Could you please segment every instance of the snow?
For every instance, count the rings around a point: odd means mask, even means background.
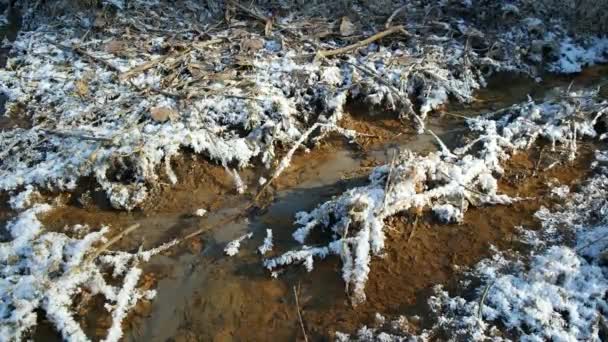
[[[266,236],[264,240],[262,245],[258,247],[258,250],[261,255],[263,255],[271,251],[273,247],[273,234],[271,229],[266,229]]]
[[[35,191],[33,185],[27,185],[24,190],[20,192],[16,195],[11,197],[9,201],[9,205],[16,210],[22,210],[28,208],[32,203],[33,197],[40,196],[39,192]]]
[[[433,212],[441,221],[445,223],[449,223],[462,222],[464,216],[463,212],[454,206],[450,204],[440,204],[432,207]]]
[[[570,191],[570,187],[566,185],[561,185],[563,186],[556,187],[552,189],[551,190],[551,194],[559,198],[564,198],[568,195]]]
[[[241,244],[244,240],[252,238],[253,234],[254,233],[248,233],[241,236],[236,239],[229,242],[224,249],[225,254],[229,256],[234,256],[238,254],[239,252],[240,246]]]
[[[522,241],[538,240],[539,236],[551,235],[553,239],[531,244],[532,253],[528,256],[509,251],[501,252],[493,251],[493,257],[481,261],[465,274],[459,293],[469,294],[465,297],[452,296],[440,286],[436,287],[428,302],[432,311],[433,323],[430,328],[419,331],[412,331],[409,325],[396,329],[385,326],[374,328],[363,327],[353,336],[343,333],[339,334],[341,340],[372,341],[395,341],[426,340],[430,337],[446,333],[453,340],[488,341],[506,341],[510,340],[533,341],[602,341],[600,322],[605,321],[608,305],[605,295],[608,290],[608,269],[606,265],[606,252],[608,248],[608,220],[605,215],[608,211],[608,170],[598,165],[595,172],[574,193],[559,188],[561,204],[552,210],[543,208],[536,214],[542,223],[541,231],[533,233],[522,228]],[[478,279],[474,283],[468,279]]]
[[[146,25],[141,15],[153,9],[168,16],[180,14],[164,10],[173,5],[160,1],[135,1],[116,13],[115,24],[98,38],[80,42],[82,19],[77,15],[49,18],[26,11],[23,28],[13,45],[6,69],[0,70],[0,91],[8,96],[7,109],[9,113],[23,106],[32,117],[32,127],[8,129],[0,134],[0,149],[6,162],[0,165],[0,190],[12,191],[27,185],[54,190],[72,190],[80,177],[93,176],[116,208],[132,210],[146,200],[149,185],[158,182],[160,173],[165,173],[171,183],[179,182],[171,168],[171,159],[186,148],[224,166],[233,178],[238,193],[244,192],[247,185],[239,178],[239,170],[259,162],[270,168],[277,160],[276,146],[298,146],[311,141],[316,143],[331,130],[355,136],[339,127],[347,97],[392,110],[402,118],[412,119],[422,133],[425,117],[451,99],[462,102],[472,102],[474,92],[485,85],[486,71],[516,71],[532,75],[535,67],[527,62],[543,56],[525,56],[521,47],[538,40],[543,44],[560,41],[564,50],[571,46],[570,64],[589,59],[599,60],[607,43],[601,39],[573,39],[556,27],[538,38],[532,27],[538,27],[539,18],[525,18],[496,32],[496,36],[480,34],[484,30],[464,18],[476,18],[479,14],[468,0],[456,5],[451,2],[439,2],[437,9],[446,23],[437,23],[438,31],[455,28],[492,46],[496,56],[466,48],[467,41],[432,35],[435,40],[413,35],[406,40],[390,40],[390,45],[376,44],[344,59],[303,60],[301,47],[269,42],[249,57],[247,70],[239,70],[238,80],[231,60],[237,58],[229,44],[197,42],[184,54],[159,55],[171,44],[157,29],[146,33],[151,46],[131,56],[107,52],[104,47],[107,42],[126,40],[120,25]],[[169,65],[184,58],[195,65],[210,63],[213,77],[203,81],[185,73],[179,75],[181,81],[201,83],[183,90],[163,85],[168,67],[162,63],[140,72],[128,73],[150,61],[163,59]],[[120,75],[93,60],[75,53],[69,48],[79,44],[88,52],[121,70]],[[198,26],[185,16],[173,21],[167,17],[163,22],[167,30],[183,31],[183,27]],[[169,120],[159,122],[150,117],[150,109],[159,106],[173,109],[175,115]],[[214,39],[242,37],[242,29],[214,30]],[[407,3],[406,15],[423,9],[419,3]],[[101,4],[122,8],[124,1],[108,0]],[[516,4],[506,4],[500,11],[518,12]],[[288,18],[277,18],[287,24],[302,19],[295,15]],[[278,175],[289,163],[290,157],[281,161]],[[336,41],[321,43],[323,48],[335,48]],[[180,91],[186,100],[177,101],[172,95]],[[414,15],[408,24],[416,28],[418,17]],[[463,13],[454,15],[451,6],[457,6]],[[409,101],[410,97],[419,99],[419,108]],[[307,133],[316,123],[321,130]],[[257,38],[255,33],[249,33],[247,39]]]
[[[38,190],[71,191],[82,177],[93,177],[115,208],[132,210],[146,200],[150,185],[160,182],[165,175],[172,184],[180,182],[171,166],[172,158],[188,149],[223,166],[241,195],[248,189],[239,171],[254,164],[276,169],[269,180],[259,177],[259,184],[267,184],[280,176],[298,150],[317,143],[332,131],[354,140],[358,133],[339,126],[348,99],[360,100],[412,120],[420,132],[425,132],[425,118],[451,99],[461,102],[474,101],[474,92],[484,86],[486,75],[496,71],[516,71],[533,76],[546,57],[545,48],[556,46],[557,61],[549,64],[549,70],[564,73],[580,72],[584,66],[608,61],[608,38],[569,36],[563,23],[532,17],[521,18],[520,1],[501,5],[493,16],[514,16],[514,21],[495,22],[503,31],[484,32],[475,23],[487,21],[486,14],[470,1],[438,1],[433,34],[418,35],[416,12],[428,9],[416,2],[406,4],[408,38],[375,43],[341,59],[305,60],[298,44],[285,44],[279,31],[272,41],[253,32],[247,34],[266,43],[243,61],[230,44],[238,41],[239,29],[214,29],[213,36],[231,42],[205,46],[187,36],[189,50],[180,55],[160,55],[160,51],[171,51],[170,41],[153,29],[145,38],[151,46],[129,57],[104,51],[103,44],[129,36],[111,26],[83,43],[81,26],[90,28],[93,20],[69,14],[58,19],[33,16],[33,9],[24,12],[24,28],[12,45],[7,67],[0,70],[0,91],[8,97],[7,113],[26,111],[31,118],[27,125],[0,131],[0,190],[11,193],[10,206],[21,213],[6,226],[12,240],[0,244],[0,332],[3,339],[26,340],[37,321],[36,312],[42,310],[65,340],[87,340],[72,311],[75,295],[84,291],[102,295],[113,320],[106,341],[117,341],[122,337],[121,322],[140,299],[150,299],[155,292],[137,290],[141,262],[177,244],[176,240],[150,250],[131,253],[109,250],[90,260],[110,229],[75,226],[63,233],[47,232],[37,217],[51,208],[37,202]],[[342,260],[342,277],[354,305],[365,301],[365,289],[372,257],[383,254],[385,246],[385,218],[401,213],[420,214],[429,209],[443,223],[461,223],[470,206],[508,204],[519,199],[498,193],[498,179],[506,159],[543,138],[570,160],[575,159],[581,138],[597,138],[596,123],[605,119],[593,92],[578,92],[540,103],[532,101],[466,121],[474,138],[452,152],[440,142],[440,151],[423,155],[405,151],[394,164],[374,168],[366,185],[351,189],[308,212],[298,213],[293,238],[303,246],[263,260],[273,277],[289,264],[302,264],[310,273],[316,260],[335,255]],[[536,215],[544,227],[539,233],[523,232],[536,249],[530,258],[498,256],[479,263],[472,273],[484,281],[486,301],[452,297],[440,288],[430,301],[439,318],[433,329],[448,328],[469,340],[498,339],[500,328],[527,340],[598,340],[595,321],[608,310],[603,298],[606,291],[604,260],[608,233],[605,174],[600,173],[574,194],[565,186],[552,189],[553,197],[567,200],[558,211],[541,208]],[[153,7],[168,18],[162,22],[174,33],[200,21],[172,20],[163,1],[136,1],[104,0],[100,4],[117,7],[116,23],[133,26],[140,15]],[[188,64],[209,66],[209,78],[197,79],[191,69],[176,76],[181,83],[198,82],[194,87],[165,85],[166,75],[182,57]],[[402,336],[363,326],[356,336],[360,340],[406,340]],[[333,237],[325,245],[306,246],[307,239],[314,229],[329,231]],[[560,241],[564,226],[575,235],[575,246],[547,246]],[[228,243],[224,251],[229,257],[237,254],[248,233]],[[125,75],[152,60],[166,57],[167,64]],[[259,253],[264,255],[273,249],[272,231],[268,229]],[[75,45],[119,71],[72,51]],[[601,170],[608,154],[599,150],[596,166]],[[286,24],[304,19],[296,16],[276,19]],[[319,41],[320,48],[333,48],[342,43]],[[163,107],[172,113],[166,118],[157,116]],[[247,64],[234,69],[234,59]],[[431,332],[421,332],[420,339],[426,339]],[[109,269],[114,280],[103,278]],[[470,49],[470,39],[481,48]],[[203,216],[206,212],[200,208],[194,215]],[[448,38],[456,33],[466,39]],[[172,40],[185,39],[179,33]]]
[[[202,208],[200,208],[198,209],[194,212],[194,215],[198,217],[202,217],[206,215],[207,212],[208,211]]]
[[[583,67],[608,62],[608,38],[593,37],[584,45],[580,45],[571,38],[564,39],[560,44],[559,49],[560,58],[549,67],[552,71],[564,73],[574,73],[582,71]]]
[[[77,303],[73,302],[77,294],[85,291],[94,295],[98,293],[103,295],[108,310],[113,318],[113,324],[105,341],[117,341],[122,335],[122,322],[129,310],[142,298],[149,299],[154,295],[153,291],[141,291],[135,287],[142,270],[137,267],[138,260],[147,259],[134,254],[119,252],[114,256],[112,251],[105,251],[98,259],[91,259],[97,245],[105,242],[105,236],[110,229],[104,227],[99,230],[83,234],[83,238],[76,238],[60,233],[46,231],[37,217],[52,209],[48,204],[37,204],[23,211],[6,226],[13,240],[0,243],[0,330],[1,340],[22,340],[27,338],[37,323],[37,311],[42,310],[50,322],[66,341],[88,341],[87,337],[76,320],[72,309]],[[107,283],[103,275],[108,267],[115,267],[111,286]],[[143,251],[142,255],[148,253],[150,257],[151,251]],[[78,231],[85,231],[84,227],[78,227]]]

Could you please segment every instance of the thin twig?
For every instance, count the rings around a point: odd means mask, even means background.
[[[480,299],[480,301],[478,309],[478,317],[479,319],[483,319],[482,314],[482,310],[485,300],[490,289],[493,286],[494,282],[491,282],[486,286],[482,295]]]
[[[388,29],[391,25],[393,20],[396,16],[397,15],[407,7],[407,5],[404,5],[398,8],[390,15],[385,24],[385,28]]]
[[[298,293],[296,289],[296,286],[293,286],[293,291],[295,299],[296,306],[299,322],[305,342],[309,341],[308,340],[308,339],[305,329],[301,313],[299,304]]]
[[[576,252],[578,253],[589,247],[602,241],[608,238],[608,233],[602,235],[598,238],[597,238],[581,247],[576,248]]]
[[[100,255],[115,243],[121,239],[121,238],[135,230],[140,227],[140,224],[134,224],[125,229],[108,241],[103,245],[100,247],[92,254],[86,259],[85,263],[88,263],[93,261]]]
[[[90,140],[104,142],[111,142],[112,140],[111,138],[103,137],[99,137],[78,133],[75,132],[61,131],[45,129],[40,130],[48,134],[56,135],[62,137],[72,138],[76,138],[84,140]]]
[[[119,73],[122,71],[120,69],[108,61],[102,58],[95,56],[78,46],[68,46],[48,40],[49,43],[58,47],[65,50],[70,50],[80,55],[88,58],[104,66],[108,69],[117,73]]]
[[[408,245],[410,241],[414,235],[417,225],[419,217],[419,216],[420,215],[416,214],[414,221],[412,225],[412,229],[407,240]]]
[[[539,158],[537,162],[534,170],[532,175],[535,176],[537,173],[542,162],[543,154],[545,147],[546,146],[543,146],[540,151],[539,154]]]

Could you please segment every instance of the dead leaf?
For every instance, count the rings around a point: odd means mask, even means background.
[[[255,52],[263,48],[265,44],[264,40],[256,38],[252,38],[250,39],[244,39],[242,43],[241,44],[241,48],[246,52]]]
[[[156,106],[150,108],[150,115],[152,119],[158,122],[164,122],[170,119],[172,120],[176,118],[177,118],[178,113],[172,108],[165,106]]]
[[[341,23],[339,28],[341,36],[350,36],[354,34],[356,30],[356,28],[354,24],[350,21],[348,17],[344,16],[343,18],[342,16]]]
[[[117,55],[122,54],[126,50],[127,46],[126,42],[118,40],[113,40],[105,44],[104,49],[106,52]]]
[[[82,78],[82,79],[77,80],[75,83],[75,91],[78,96],[82,97],[86,97],[89,93],[88,81]]]

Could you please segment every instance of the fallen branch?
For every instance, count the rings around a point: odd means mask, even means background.
[[[398,8],[390,15],[385,24],[385,28],[388,29],[391,25],[394,18],[408,6],[409,5],[404,5]]]
[[[85,50],[78,46],[69,46],[58,43],[51,41],[48,42],[64,50],[69,50],[74,52],[80,55],[88,58],[99,64],[103,65],[108,69],[117,73],[121,73],[121,70],[108,61],[102,58],[97,57],[91,54]]]
[[[56,135],[61,137],[72,138],[76,138],[84,140],[90,140],[94,141],[105,142],[107,143],[112,141],[112,139],[111,138],[103,137],[99,137],[83,134],[72,132],[43,129],[40,131],[42,131],[48,134]]]
[[[353,44],[344,47],[331,50],[322,50],[317,52],[317,57],[327,57],[334,56],[346,53],[351,51],[368,45],[373,42],[381,39],[385,37],[398,32],[402,33],[406,35],[410,35],[401,24],[397,26],[394,26],[386,30],[373,35],[365,39]]]

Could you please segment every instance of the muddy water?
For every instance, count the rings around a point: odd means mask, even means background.
[[[405,149],[421,152],[436,151],[433,138],[427,135],[416,136],[410,127],[382,113],[362,113],[354,106],[344,122],[345,126],[378,136],[353,146],[334,139],[308,154],[297,155],[292,166],[277,182],[274,200],[265,210],[229,223],[217,224],[245,210],[250,201],[248,197],[234,194],[232,185],[221,169],[195,157],[176,161],[176,169],[180,183],[175,187],[158,190],[152,202],[143,211],[128,213],[113,211],[98,203],[85,205],[78,201],[81,194],[73,195],[59,208],[45,218],[47,224],[57,230],[68,224],[85,223],[95,226],[102,224],[121,227],[137,222],[142,226],[116,248],[134,249],[141,245],[151,247],[200,229],[209,228],[200,237],[153,259],[145,268],[148,278],[154,280],[158,295],[152,302],[135,311],[127,323],[127,339],[133,341],[213,341],[302,340],[302,335],[296,311],[293,288],[299,288],[298,297],[308,337],[314,340],[329,340],[334,330],[351,331],[372,321],[375,313],[423,315],[423,297],[434,284],[452,282],[456,273],[455,265],[470,265],[487,255],[489,243],[504,248],[514,248],[514,225],[533,227],[532,213],[542,204],[551,204],[544,200],[505,207],[492,207],[469,210],[464,225],[445,227],[426,219],[414,229],[406,216],[391,217],[387,250],[384,258],[374,258],[367,290],[369,301],[354,309],[349,305],[341,278],[339,260],[332,258],[316,263],[314,271],[308,274],[299,267],[288,268],[278,279],[271,279],[261,265],[261,257],[256,252],[268,228],[273,230],[276,254],[297,247],[292,238],[294,213],[309,209],[353,186],[363,183],[372,166],[389,161],[394,150]],[[489,88],[478,93],[479,101],[467,106],[457,105],[448,107],[448,112],[466,116],[520,102],[528,95],[539,98],[553,94],[555,86],[587,86],[606,79],[608,67],[591,68],[573,78],[552,78],[541,84],[504,75],[491,82]],[[568,185],[584,178],[592,150],[583,150],[577,163],[556,168],[547,173],[536,173],[540,151],[534,150],[511,160],[500,186],[502,190],[513,194],[543,196],[547,190],[547,180],[554,178]],[[446,115],[430,117],[430,126],[447,144],[456,144],[464,131],[462,118]],[[99,312],[85,319],[87,332],[97,339],[102,338],[109,321],[107,316]],[[222,254],[227,242],[247,232],[254,232],[253,238],[244,242],[239,255],[231,258]],[[254,184],[259,176],[269,171],[244,171],[248,184]],[[209,214],[202,218],[191,215],[198,208],[209,209]],[[48,334],[38,340],[48,340]]]

